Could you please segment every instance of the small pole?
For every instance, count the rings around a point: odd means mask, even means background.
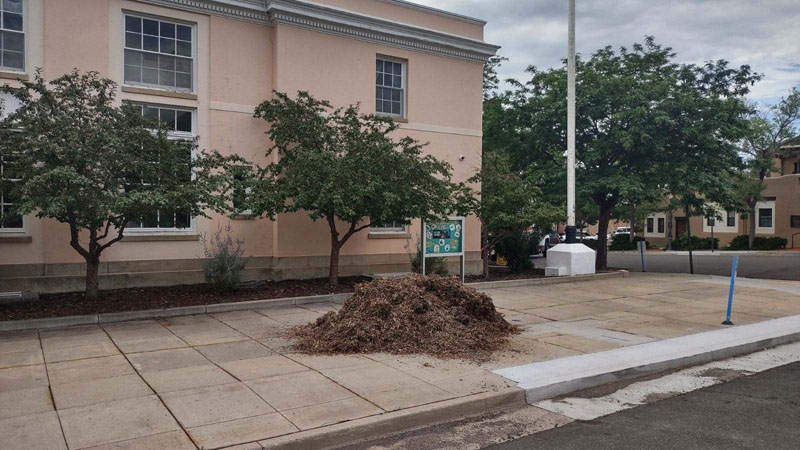
[[[465,254],[461,253],[463,254],[460,257],[461,278],[462,284],[465,282]]]
[[[730,285],[726,315],[726,319],[721,323],[724,325],[733,325],[733,322],[731,321],[732,305],[733,298],[734,294],[734,290],[735,280],[737,272],[738,256],[734,254],[733,258],[730,281]]]
[[[638,241],[638,246],[640,251],[641,259],[642,272],[646,272],[645,263],[645,258],[646,242],[644,241]]]
[[[426,263],[425,248],[426,241],[425,226],[425,221],[421,220],[420,248],[421,250],[420,254],[421,260],[421,275],[426,275],[425,270]]]
[[[712,221],[711,232],[711,251],[713,254],[714,250],[714,227],[716,219],[715,218],[713,223]]]

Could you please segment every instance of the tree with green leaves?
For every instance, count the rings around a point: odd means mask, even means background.
[[[249,202],[253,214],[273,217],[277,214],[304,212],[313,220],[324,220],[329,226],[331,238],[329,284],[338,285],[339,254],[342,247],[353,235],[372,226],[394,221],[407,223],[412,219],[434,220],[453,214],[466,214],[474,202],[474,194],[465,184],[453,182],[451,165],[430,155],[422,155],[425,145],[407,136],[394,140],[398,127],[390,117],[360,113],[358,105],[333,109],[328,101],[316,99],[307,92],[299,92],[294,100],[284,93],[275,92],[274,98],[263,102],[256,108],[255,117],[263,119],[270,124],[267,134],[272,144],[267,154],[278,153],[278,161],[256,170]]]
[[[610,46],[599,50],[587,60],[577,57],[576,196],[590,198],[598,207],[598,245],[596,269],[607,269],[606,239],[609,220],[622,202],[645,192],[659,192],[670,179],[664,176],[670,169],[670,158],[682,156],[673,148],[677,143],[669,135],[676,133],[686,137],[693,131],[708,133],[707,140],[731,138],[729,118],[739,113],[725,110],[732,104],[722,101],[714,103],[713,98],[739,98],[757,77],[747,66],[731,70],[724,61],[698,66],[677,64],[672,48],[659,46],[651,36],[643,43],[614,51]],[[542,171],[550,171],[554,181],[546,184],[561,191],[566,189],[560,181],[565,165],[566,133],[566,66],[545,71],[529,68],[531,79],[524,84],[518,82],[510,104],[517,117],[517,125],[523,144],[515,150],[515,163],[522,166],[539,165]],[[706,168],[711,172],[730,168],[727,159],[708,159]],[[709,122],[683,129],[689,118],[701,116],[693,110],[702,106],[702,119]],[[703,146],[701,151],[714,152],[714,146]],[[691,153],[693,147],[686,147],[686,152]]]
[[[468,181],[481,185],[480,200],[475,210],[477,216],[481,223],[481,251],[484,277],[489,278],[489,255],[493,247],[503,239],[520,234],[533,225],[551,224],[558,220],[563,214],[560,209],[543,201],[541,190],[522,173],[513,170],[505,153],[485,151],[483,154],[481,171]]]
[[[748,157],[747,164],[749,170],[755,180],[747,185],[751,188],[746,191],[748,208],[747,215],[751,218],[748,222],[749,230],[749,246],[752,250],[756,228],[756,216],[755,211],[757,202],[762,200],[761,192],[766,188],[764,180],[774,168],[774,159],[781,156],[784,146],[800,139],[800,130],[797,125],[800,120],[800,92],[794,87],[788,96],[782,97],[778,103],[762,110],[753,107],[749,120],[749,126],[746,133],[742,150]]]
[[[126,104],[115,106],[116,85],[111,80],[100,78],[96,72],[81,74],[76,71],[46,83],[38,70],[33,81],[22,81],[22,88],[2,87],[3,92],[13,95],[21,106],[14,111],[10,111],[0,123],[0,156],[5,166],[13,171],[16,181],[3,180],[2,191],[16,199],[12,213],[21,215],[34,214],[39,218],[51,218],[69,226],[71,247],[83,257],[86,263],[86,297],[98,297],[98,269],[102,252],[123,239],[127,224],[155,211],[201,216],[209,209],[224,210],[227,203],[224,193],[226,182],[224,167],[227,160],[216,153],[196,152],[196,141],[170,141],[164,127],[143,117],[141,106]]]

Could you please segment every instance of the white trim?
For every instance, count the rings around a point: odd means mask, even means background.
[[[644,237],[665,237],[667,228],[666,217],[666,213],[660,212],[648,215],[645,220],[644,227]],[[653,232],[647,232],[647,219],[653,219]],[[658,219],[664,219],[664,231],[660,233],[658,231]]]
[[[401,103],[401,114],[397,114],[384,112],[377,112],[377,107],[375,113],[378,115],[384,116],[392,118],[405,119],[408,117],[407,105],[408,93],[407,84],[408,74],[407,72],[408,60],[376,53],[376,64],[378,60],[386,62],[397,63],[401,65],[401,85],[400,89],[402,94]],[[393,89],[399,89],[393,87],[380,85],[379,87],[376,82],[373,87],[377,89],[377,87]],[[377,103],[377,97],[373,97],[373,103]]]
[[[26,0],[23,0],[22,5],[22,21],[23,29],[22,27],[23,39],[23,67],[22,69],[3,66],[0,66],[0,70],[6,73],[23,74],[27,74],[27,70],[30,66],[29,60],[29,45],[28,41],[29,35],[29,14],[30,16],[29,5],[30,1]],[[19,32],[8,29],[4,31],[13,32]]]
[[[716,211],[715,224],[712,231],[716,234],[739,234],[739,220],[740,218],[738,213],[734,213],[735,222],[733,226],[727,226],[727,211],[721,208],[714,206]],[[708,220],[706,217],[702,217],[703,232],[707,233],[711,233],[712,227],[708,225]]]
[[[768,201],[757,202],[755,209],[756,213],[755,215],[756,225],[756,234],[762,234],[775,235],[775,224],[776,220],[775,207],[775,200],[770,200]],[[772,209],[772,227],[760,227],[760,209]]]
[[[270,25],[284,24],[400,48],[482,63],[495,54],[500,47],[480,40],[403,23],[359,13],[344,9],[300,0],[137,0],[142,2],[208,14],[218,15]]]

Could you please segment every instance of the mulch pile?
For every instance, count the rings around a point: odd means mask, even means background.
[[[356,285],[354,294],[345,301],[340,311],[327,313],[313,323],[296,327],[289,332],[296,340],[296,350],[314,354],[342,354],[384,352],[399,354],[424,353],[443,358],[460,358],[481,359],[505,345],[512,334],[519,332],[517,327],[507,322],[496,310],[490,297],[462,284],[456,277],[423,276],[415,274],[401,277],[384,279]]]

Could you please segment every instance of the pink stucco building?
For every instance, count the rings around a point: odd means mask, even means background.
[[[483,41],[484,21],[397,0],[2,0],[0,82],[17,83],[41,67],[47,81],[72,70],[96,71],[120,84],[119,98],[143,104],[144,112],[172,121],[176,136],[199,136],[200,147],[238,154],[263,163],[266,148],[265,123],[252,117],[254,107],[277,90],[293,94],[300,89],[340,106],[360,102],[364,111],[390,114],[402,123],[401,134],[431,143],[426,150],[452,164],[459,179],[465,179],[480,168],[482,65],[498,48]],[[157,213],[131,226],[125,239],[103,253],[101,288],[196,282],[202,280],[200,235],[228,223],[228,218],[203,219]],[[0,233],[0,290],[35,289],[43,292],[82,289],[83,260],[68,244],[68,227],[54,221],[4,216]],[[244,239],[250,259],[248,278],[314,277],[326,275],[330,242],[327,225],[297,214],[280,216],[275,220],[242,218],[231,221],[235,236]],[[407,270],[419,225],[366,230],[353,237],[342,250],[341,275]],[[469,217],[466,233],[467,271],[479,271],[479,225]]]

